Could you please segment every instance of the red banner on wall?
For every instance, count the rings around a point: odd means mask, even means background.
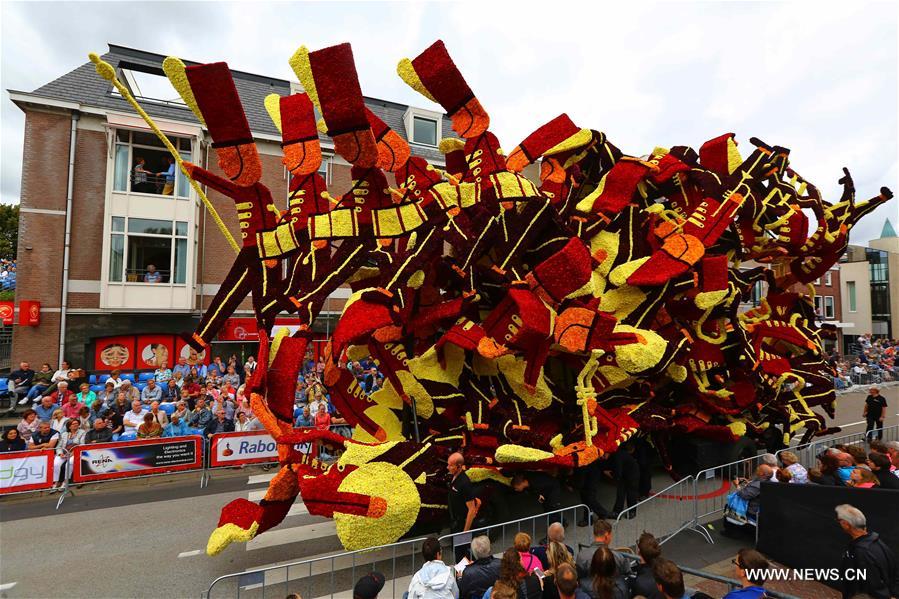
[[[0,301],[0,319],[2,319],[2,324],[6,325],[10,325],[14,323],[14,317],[15,305],[13,301]]]
[[[38,326],[40,323],[40,301],[24,300],[19,302],[19,324],[25,326]]]
[[[198,352],[179,337],[176,340],[176,349],[175,362],[178,363],[181,358],[185,359],[187,364],[191,366],[202,364],[208,365],[210,362],[209,352],[205,350]]]
[[[118,336],[99,339],[95,340],[94,370],[109,371],[117,369],[128,370],[133,370],[135,366],[135,336]]]
[[[174,335],[141,335],[137,337],[137,343],[136,368],[140,370],[145,369],[155,369],[161,367],[164,362],[168,368],[172,368],[178,361],[173,357],[174,351]]]

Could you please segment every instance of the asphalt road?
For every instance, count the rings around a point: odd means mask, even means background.
[[[216,527],[221,507],[237,497],[259,500],[272,474],[256,467],[215,471],[208,488],[199,489],[199,474],[192,473],[83,486],[56,511],[57,495],[41,494],[12,497],[0,501],[0,597],[199,597],[218,576],[340,551],[332,521],[309,515],[302,504],[296,504],[282,525],[247,544],[235,544],[213,559],[203,552],[209,533]],[[710,546],[698,534],[684,532],[666,545],[666,556],[685,565],[700,567],[732,556],[741,543],[720,538]],[[852,393],[841,396],[835,421],[848,433],[864,431],[861,412],[865,393]],[[355,570],[347,566],[332,583],[344,590],[363,569],[388,566],[375,555],[362,555]],[[886,426],[899,424],[899,386],[883,389],[890,407]],[[317,574],[313,571],[315,584],[302,595],[306,599],[323,596],[332,585],[331,577]],[[293,593],[296,581],[309,575],[293,568],[284,587]],[[589,531],[569,529],[570,544],[586,539]],[[654,488],[660,489],[671,481],[661,473],[653,479]],[[537,507],[524,502],[512,508],[515,515]],[[603,492],[606,505],[611,505],[612,487],[608,484]],[[235,587],[225,587],[218,596],[235,596]],[[262,596],[251,589],[240,592],[242,597]],[[397,574],[411,573],[411,564]],[[571,494],[565,499],[572,504],[577,499]],[[279,590],[268,597],[287,595]],[[241,581],[252,587],[252,579]]]

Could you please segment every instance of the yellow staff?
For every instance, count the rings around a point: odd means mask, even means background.
[[[183,161],[179,153],[170,141],[138,103],[128,88],[117,79],[114,67],[100,58],[96,53],[90,53],[89,58],[95,65],[98,74],[113,84],[119,92],[132,106],[166,147],[202,201],[220,230],[234,251],[238,253],[240,248],[229,231],[216,210],[197,182],[190,177],[182,165]]]

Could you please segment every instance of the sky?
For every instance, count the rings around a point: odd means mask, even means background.
[[[897,99],[899,2],[567,2],[483,1],[462,3],[326,2],[0,2],[2,33],[0,85],[3,89],[0,202],[19,202],[24,115],[9,99],[6,90],[31,91],[86,62],[88,52],[106,52],[108,42],[202,62],[225,60],[233,69],[296,80],[286,61],[301,44],[313,49],[348,41],[352,43],[363,94],[431,109],[440,109],[404,85],[395,72],[402,57],[412,58],[437,39],[442,39],[491,118],[491,128],[508,151],[537,127],[564,111],[580,126],[601,130],[625,153],[644,156],[657,146],[688,145],[697,148],[706,140],[726,132],[735,132],[745,156],[751,149],[750,136],[791,149],[791,167],[819,187],[828,201],[839,198],[842,166],[851,169],[859,200],[874,196],[884,184],[899,193]],[[899,230],[899,200],[894,199],[861,222],[852,232],[853,244],[878,237],[887,217]],[[61,165],[48,165],[48,173],[60,171]]]

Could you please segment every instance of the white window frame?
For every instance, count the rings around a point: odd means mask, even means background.
[[[834,296],[827,295],[829,296],[824,296],[823,306],[824,308],[824,318],[832,321],[835,317],[835,305]]]
[[[822,319],[824,314],[823,301],[822,296],[818,295],[814,295],[814,308],[816,316],[820,319]]]
[[[112,141],[112,193],[143,197],[148,197],[179,200],[191,200],[191,188],[188,184],[188,195],[184,196],[177,195],[180,180],[185,177],[176,164],[174,188],[171,196],[160,194],[132,191],[132,183],[134,152],[134,148],[166,153],[167,149],[163,147],[137,144],[133,142],[133,132],[149,133],[145,130],[137,129],[131,129],[124,127],[116,127],[111,129]],[[115,189],[116,170],[115,172],[117,146],[128,146],[128,169],[126,178],[127,182],[126,190],[119,190]],[[187,154],[189,160],[193,155],[195,138],[189,136],[169,135],[170,139],[176,138],[188,141],[190,149],[184,151],[178,147],[179,152]],[[128,132],[128,142],[123,142],[118,139],[118,131]]]
[[[819,277],[815,279],[813,284],[816,286],[820,286],[822,281],[820,277]]]
[[[128,220],[133,217],[142,220],[159,220],[163,222],[167,219],[120,216],[110,216],[109,251],[105,266],[107,280],[109,285],[135,285],[159,287],[167,286],[174,287],[185,287],[190,279],[190,273],[191,265],[189,260],[185,259],[185,283],[173,283],[177,240],[185,239],[185,252],[188,252],[190,223],[186,221],[171,220],[172,226],[172,235],[141,233],[129,233],[128,228]],[[128,247],[128,236],[135,237],[169,239],[171,243],[170,256],[170,267],[167,282],[149,283],[142,281],[127,281]],[[121,280],[113,280],[111,270],[112,242],[113,236],[121,236],[123,240],[122,267]],[[122,231],[113,231],[112,224],[114,218],[121,218],[125,224]],[[185,223],[185,231],[182,235],[177,232],[177,222]]]
[[[824,275],[824,282],[825,286],[831,287],[832,285],[832,273],[828,271]]]
[[[857,313],[857,286],[855,281],[847,281],[846,284],[847,288],[847,292],[848,306],[847,308],[850,313]]]
[[[443,119],[443,114],[439,112],[427,110],[410,106],[406,110],[403,117],[407,140],[412,145],[430,148],[436,148],[443,137],[442,129]],[[436,133],[434,145],[418,142],[414,140],[414,118],[424,119],[436,122]]]

